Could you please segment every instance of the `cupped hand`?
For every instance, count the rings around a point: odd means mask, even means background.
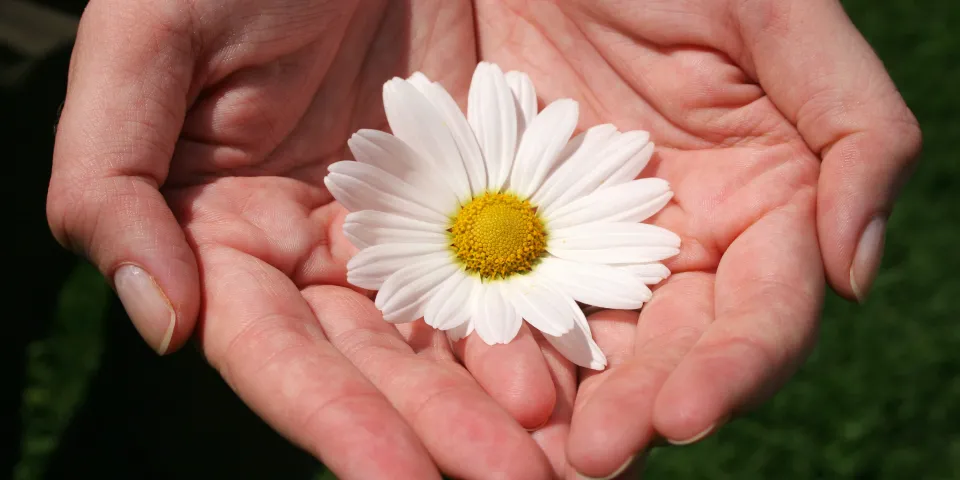
[[[626,312],[603,312],[592,317],[593,334],[611,363],[604,372],[582,371],[574,399],[574,371],[561,369],[559,406],[570,405],[534,436],[543,444],[559,472],[571,476],[569,466],[589,476],[606,476],[651,445],[657,436],[682,445],[702,438],[734,414],[766,398],[791,374],[814,343],[825,280],[842,296],[864,299],[880,262],[885,221],[920,145],[918,126],[880,62],[835,0],[787,1],[767,0],[536,2],[478,1],[477,18],[480,59],[529,73],[543,102],[567,96],[580,101],[581,127],[610,122],[622,129],[648,129],[659,148],[646,174],[670,180],[676,199],[653,220],[683,237],[680,255],[667,264],[675,274],[661,285],[639,316]]]
[[[463,95],[477,60],[470,3],[441,1],[381,2],[288,1],[138,2],[94,0],[84,13],[71,67],[67,99],[59,126],[48,204],[48,219],[58,240],[88,256],[112,282],[141,335],[160,353],[174,351],[195,332],[207,358],[245,402],[281,433],[315,455],[344,478],[439,478],[439,470],[465,478],[542,478],[550,475],[547,459],[513,417],[496,403],[454,358],[443,337],[407,327],[402,333],[384,322],[368,297],[345,284],[345,261],[355,252],[341,233],[343,211],[322,186],[327,164],[344,158],[346,139],[359,128],[385,128],[380,91],[385,80],[421,69]],[[538,389],[546,415],[553,406],[553,385],[535,369],[527,376]],[[478,378],[498,378],[495,363],[485,362]],[[466,366],[485,360],[481,351]]]

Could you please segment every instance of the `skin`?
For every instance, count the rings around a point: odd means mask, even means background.
[[[920,146],[919,129],[879,61],[833,0],[786,1],[751,0],[605,2],[489,1],[300,1],[136,2],[93,0],[82,19],[56,144],[48,204],[50,226],[60,242],[90,258],[109,279],[124,264],[137,264],[151,275],[177,314],[168,353],[195,336],[207,358],[246,403],[282,434],[319,458],[343,478],[437,478],[440,471],[459,478],[539,478],[607,475],[661,437],[677,442],[692,439],[768,396],[787,378],[813,344],[825,280],[843,296],[856,296],[850,278],[858,279],[861,298],[873,274],[851,275],[861,234],[873,217],[885,218]],[[581,127],[607,122],[650,131],[659,149],[646,173],[670,180],[677,197],[653,221],[682,235],[682,253],[668,264],[675,273],[641,312],[601,312],[591,317],[595,337],[611,363],[605,372],[578,371],[525,327],[510,345],[490,347],[472,336],[452,346],[421,322],[396,328],[383,322],[366,293],[344,283],[345,263],[355,251],[339,232],[344,213],[321,185],[328,164],[349,156],[344,143],[357,128],[386,129],[379,93],[384,80],[419,70],[441,83],[464,105],[470,77],[478,58],[530,73],[543,102],[567,96],[580,101]],[[134,317],[149,344],[159,349],[158,337]]]

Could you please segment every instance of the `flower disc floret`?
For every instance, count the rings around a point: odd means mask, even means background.
[[[546,233],[542,222],[530,202],[510,193],[488,192],[474,198],[461,208],[453,219],[451,229],[451,248],[467,271],[479,275],[485,279],[505,278],[517,274],[529,272],[546,251]]]

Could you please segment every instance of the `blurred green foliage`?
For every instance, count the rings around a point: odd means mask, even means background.
[[[819,345],[797,376],[767,405],[722,429],[717,435],[695,446],[654,450],[649,461],[648,478],[689,479],[847,478],[852,479],[960,479],[960,310],[960,214],[960,164],[953,144],[960,136],[960,3],[948,1],[887,1],[849,0],[844,3],[852,18],[878,52],[922,125],[926,143],[923,160],[890,221],[885,262],[871,299],[862,307],[828,296]],[[23,394],[24,448],[16,479],[40,478],[46,459],[85,392],[86,383],[96,369],[101,346],[101,320],[109,292],[95,271],[82,265],[63,288],[56,318],[48,336],[29,346],[28,385]],[[334,478],[327,473],[318,473],[317,480]]]
[[[22,410],[24,425],[21,459],[14,477],[17,480],[27,480],[42,477],[45,461],[57,446],[60,436],[70,420],[75,409],[83,400],[91,377],[98,367],[102,345],[102,324],[108,301],[109,289],[99,272],[85,263],[73,272],[62,289],[49,336],[32,343],[28,348],[27,386],[24,390]]]

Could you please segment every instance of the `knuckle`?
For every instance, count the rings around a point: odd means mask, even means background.
[[[910,161],[919,156],[923,145],[923,136],[921,127],[915,116],[908,111],[905,117],[901,120],[900,133],[904,150],[905,157]]]
[[[723,352],[719,357],[725,360],[731,369],[743,369],[744,365],[765,366],[760,370],[768,369],[772,370],[786,361],[787,357],[782,347],[776,344],[772,344],[769,340],[750,335],[736,335],[719,344],[718,348]]]
[[[190,57],[199,52],[199,31],[194,10],[196,6],[193,0],[171,0],[160,2],[128,1],[122,0],[91,0],[81,18],[78,33],[78,43],[84,43],[91,38],[113,38],[116,45],[128,51],[138,50],[142,53],[150,53],[156,59],[186,55]]]
[[[76,252],[79,246],[77,240],[84,224],[83,204],[91,199],[76,182],[66,181],[55,175],[51,179],[50,187],[48,191],[46,207],[46,214],[49,228],[56,239],[63,247]]]

